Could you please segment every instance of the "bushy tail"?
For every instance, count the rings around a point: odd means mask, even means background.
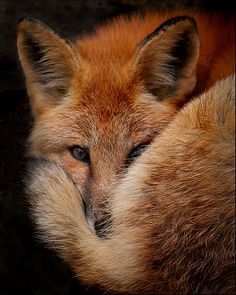
[[[132,242],[129,244],[129,237],[121,233],[109,239],[99,238],[96,234],[91,231],[84,214],[84,207],[80,192],[72,181],[64,171],[57,163],[44,160],[37,160],[34,165],[33,169],[30,169],[33,173],[28,181],[27,192],[31,206],[32,215],[37,228],[39,238],[51,248],[55,249],[66,262],[70,264],[76,275],[83,281],[88,284],[95,283],[103,285],[108,289],[118,290],[127,292],[127,288],[132,293],[136,292],[136,285],[143,277],[143,270],[136,267],[141,257],[137,253],[139,246]]]

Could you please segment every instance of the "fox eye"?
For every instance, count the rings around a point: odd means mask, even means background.
[[[88,149],[85,149],[77,145],[73,146],[69,148],[70,153],[74,159],[78,160],[79,161],[85,162],[89,162],[90,159],[89,154],[87,150]]]
[[[147,148],[148,144],[140,144],[140,145],[133,149],[126,159],[126,165],[129,166],[135,159],[141,155],[143,151]]]

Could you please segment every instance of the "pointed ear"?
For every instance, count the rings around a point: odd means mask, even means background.
[[[63,96],[68,92],[72,78],[78,65],[75,54],[70,43],[66,41],[40,21],[30,18],[23,18],[18,24],[17,44],[19,57],[26,79],[28,93],[31,99],[33,110],[36,114],[41,112],[50,105],[53,105],[59,103]]]
[[[151,34],[140,44],[136,54],[134,64],[135,70],[143,83],[147,91],[151,93],[160,101],[165,101],[174,103],[178,103],[184,100],[188,94],[192,92],[195,86],[196,80],[196,66],[199,54],[199,42],[197,28],[194,19],[186,16],[179,16],[165,22]]]

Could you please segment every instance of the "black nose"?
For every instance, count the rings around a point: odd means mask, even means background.
[[[98,236],[102,238],[107,238],[109,230],[110,230],[111,218],[109,213],[101,209],[102,210],[93,210],[93,208],[91,202],[85,202],[83,199],[84,209],[85,215],[91,231],[95,232],[97,235]]]

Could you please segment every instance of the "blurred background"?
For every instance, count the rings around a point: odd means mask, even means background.
[[[231,1],[205,0],[198,0],[194,1],[186,0],[165,0],[161,1],[143,0],[103,0],[99,1],[93,0],[88,1],[54,0],[27,0],[23,1],[0,0],[0,70],[1,74],[0,87],[0,221],[0,295],[20,294],[29,295],[64,295],[87,294],[103,294],[97,287],[81,286],[74,278],[70,271],[53,252],[46,249],[35,238],[34,231],[27,212],[27,203],[24,196],[22,185],[22,180],[25,168],[25,155],[26,141],[32,121],[28,100],[25,89],[23,77],[17,56],[16,43],[16,25],[19,18],[29,16],[40,19],[67,37],[72,38],[93,30],[94,26],[120,14],[131,13],[135,10],[142,10],[152,8],[160,11],[173,10],[179,8],[193,9],[216,10],[226,14],[233,11]]]

